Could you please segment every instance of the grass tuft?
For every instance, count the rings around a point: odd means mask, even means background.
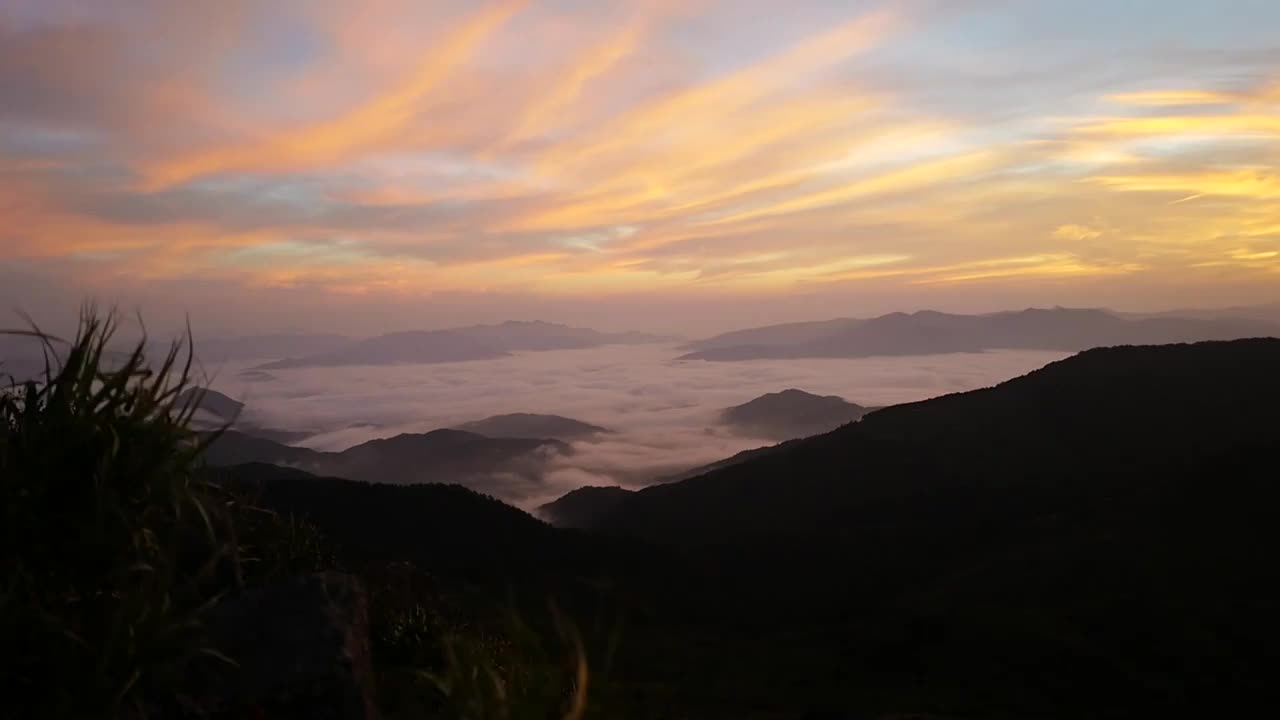
[[[199,618],[229,587],[220,578],[235,561],[236,548],[227,531],[224,510],[192,475],[203,444],[187,426],[194,408],[178,406],[177,397],[191,385],[192,353],[191,339],[173,344],[156,366],[147,361],[145,337],[123,354],[112,350],[117,316],[87,307],[76,338],[66,343],[33,328],[22,333],[38,338],[44,347],[45,369],[41,377],[21,382],[10,379],[0,394],[0,548],[0,646],[4,647],[3,693],[33,717],[102,716],[140,713],[147,689],[167,684],[181,664],[196,654],[217,655],[201,638]]]

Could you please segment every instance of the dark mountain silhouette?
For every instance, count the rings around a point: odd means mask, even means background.
[[[431,571],[502,577],[565,562],[564,556],[574,552],[563,538],[548,525],[522,511],[459,485],[430,483],[411,485],[373,483],[313,475],[293,468],[253,463],[210,469],[210,475],[249,493],[262,507],[311,519],[353,560],[407,560]]]
[[[606,428],[557,415],[516,413],[495,416],[459,425],[457,429],[495,438],[550,438],[567,441],[588,438],[608,432]]]
[[[544,462],[554,454],[570,454],[573,450],[566,444],[557,440],[520,438],[490,438],[463,431],[442,429],[423,434],[402,434],[390,438],[371,440],[338,453],[336,472],[324,470],[328,473],[359,480],[382,481],[395,476],[397,482],[459,482],[463,479],[500,472],[517,475],[528,481],[539,481]]]
[[[1280,340],[1263,339],[1156,347],[1122,347],[1091,350],[996,387],[883,409],[835,432],[795,443],[778,452],[682,482],[647,488],[626,501],[609,520],[612,527],[654,538],[713,537],[761,532],[801,532],[818,528],[847,531],[917,502],[921,512],[911,523],[930,521],[950,501],[1006,503],[1014,495],[1035,495],[1045,502],[1079,493],[1112,491],[1107,485],[1129,474],[1150,478],[1201,462],[1234,446],[1280,446],[1273,412],[1280,402]]]
[[[806,696],[836,717],[925,709],[956,717],[1054,717],[1147,717],[1227,704],[1240,709],[1270,693],[1269,647],[1280,640],[1280,626],[1274,614],[1280,570],[1251,549],[1277,546],[1280,531],[1268,516],[1280,498],[1276,458],[1280,456],[1280,340],[1260,340],[1092,350],[995,387],[881,410],[848,427],[697,478],[637,491],[597,524],[611,531],[675,546],[703,561],[709,595],[681,588],[719,613],[750,646],[720,645],[719,656],[770,668],[741,682],[808,688]],[[826,663],[840,667],[827,681],[807,676]]]
[[[265,463],[291,467],[312,473],[358,480],[407,484],[426,483],[458,483],[511,498],[517,498],[538,488],[547,462],[556,455],[572,453],[571,447],[557,440],[518,438],[491,438],[468,432],[444,429],[420,434],[402,434],[389,438],[372,440],[339,452],[323,452],[285,445],[238,431],[227,431],[212,442],[205,456],[211,466],[227,466],[248,463]]]
[[[264,463],[301,468],[318,467],[322,465],[330,454],[306,448],[292,446],[236,430],[226,430],[213,439],[204,454],[204,459],[209,465],[222,466],[250,463]]]
[[[578,578],[603,576],[625,567],[619,577],[638,578],[650,584],[655,570],[675,570],[666,550],[629,540],[556,528],[530,514],[463,485],[432,483],[410,484],[370,482],[315,475],[296,469],[261,463],[206,468],[205,475],[244,494],[259,507],[308,519],[318,526],[351,567],[405,560],[438,578],[490,584],[495,594],[483,600],[504,607],[515,582],[541,577],[530,600],[545,609],[548,587],[578,591]],[[567,576],[572,584],[546,584],[546,576]]]
[[[557,526],[584,529],[594,528],[634,491],[614,486],[600,487],[587,486],[572,491],[551,502],[537,508],[538,515]],[[721,460],[672,475],[663,476],[650,480],[649,484],[671,483],[703,475],[778,451],[797,441],[793,440],[777,445],[750,449]]]
[[[180,407],[193,407],[198,410],[211,414],[223,420],[233,420],[242,412],[245,406],[242,402],[235,400],[224,394],[208,388],[193,387],[184,391],[177,396],[176,403]]]
[[[1077,351],[1093,347],[1126,344],[1154,344],[1280,336],[1280,325],[1249,319],[1216,318],[1126,317],[1103,310],[1054,308],[1025,310],[979,315],[958,315],[929,311],[894,313],[867,320],[838,320],[805,329],[822,331],[817,337],[803,337],[796,343],[758,342],[759,338],[775,338],[778,326],[734,333],[727,341],[724,336],[699,343],[704,348],[681,357],[685,360],[741,360],[775,358],[896,356],[985,351],[995,349],[1027,349]],[[744,341],[733,345],[733,336]],[[787,332],[794,326],[780,326]]]
[[[849,402],[838,396],[819,396],[796,389],[789,389],[781,392],[766,394],[744,404],[726,409],[721,414],[721,421],[742,434],[778,440],[786,440],[825,433],[861,418],[869,409]]]
[[[256,370],[267,370],[309,367],[455,362],[501,357],[517,351],[529,351],[588,348],[611,344],[638,344],[664,341],[668,338],[640,333],[602,333],[594,330],[544,322],[524,322],[511,321],[496,325],[480,325],[442,330],[397,332],[366,339],[336,350],[300,357],[292,357],[258,366]]]
[[[604,517],[634,492],[618,486],[597,487],[587,486],[572,491],[552,502],[537,507],[537,515],[556,527],[575,528],[592,528],[600,517]]]

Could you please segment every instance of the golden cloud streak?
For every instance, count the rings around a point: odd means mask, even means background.
[[[1148,91],[1107,95],[1106,100],[1117,103],[1131,105],[1159,107],[1170,106],[1213,105],[1233,104],[1240,99],[1239,95],[1201,90],[1169,90],[1165,91]]]
[[[1280,199],[1280,179],[1274,172],[1260,169],[1240,169],[1242,170],[1206,171],[1198,173],[1134,175],[1124,176],[1101,176],[1094,178],[1095,182],[1124,192],[1163,192],[1187,194],[1236,196],[1253,199]]]
[[[319,167],[391,139],[408,128],[415,118],[419,103],[464,62],[497,28],[520,10],[525,4],[524,0],[491,6],[477,13],[448,37],[422,61],[414,73],[397,88],[334,120],[278,134],[263,142],[214,150],[172,160],[146,170],[148,189],[163,188],[202,176],[230,170],[251,171],[275,171]]]

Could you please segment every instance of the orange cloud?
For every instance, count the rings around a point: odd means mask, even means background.
[[[832,205],[877,194],[906,191],[971,177],[995,167],[999,156],[987,150],[925,162],[878,175],[863,178],[844,185],[754,208],[735,214],[709,221],[708,225],[743,221],[758,217],[784,214]]]
[[[1240,97],[1234,94],[1200,90],[1167,90],[1165,91],[1148,91],[1107,95],[1106,99],[1112,102],[1130,105],[1152,106],[1222,105],[1235,103]]]
[[[1078,131],[1085,134],[1118,137],[1147,137],[1205,135],[1210,136],[1225,136],[1236,135],[1268,137],[1280,135],[1280,116],[1267,114],[1236,115],[1144,117],[1136,118],[1119,118],[1101,121],[1080,127]]]
[[[399,87],[332,121],[277,134],[262,142],[213,150],[171,160],[147,169],[146,176],[150,189],[163,188],[208,174],[232,170],[265,171],[291,170],[322,166],[392,139],[415,121],[419,102],[435,89],[502,24],[518,12],[525,3],[520,1],[491,6],[477,13],[440,43]]]
[[[809,38],[787,51],[720,79],[679,92],[627,113],[599,128],[587,142],[560,145],[537,159],[536,167],[540,172],[554,177],[570,173],[613,153],[661,145],[667,134],[685,132],[686,123],[714,127],[716,118],[728,116],[778,91],[799,76],[825,68],[868,49],[884,39],[896,17],[883,11],[859,18],[814,38]]]
[[[569,68],[565,69],[559,82],[544,92],[539,93],[528,107],[524,109],[503,143],[507,146],[520,141],[543,136],[565,125],[565,113],[570,113],[589,84],[600,79],[637,50],[653,21],[649,18],[629,24],[581,54]]]

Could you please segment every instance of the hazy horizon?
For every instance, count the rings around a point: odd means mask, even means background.
[[[326,314],[308,323],[215,323],[201,324],[199,313],[156,306],[131,305],[84,297],[78,302],[52,308],[46,305],[34,308],[21,302],[9,305],[8,322],[0,322],[2,328],[25,329],[29,318],[45,331],[66,337],[73,335],[81,312],[88,306],[117,315],[120,337],[129,341],[142,329],[154,340],[184,337],[189,329],[198,349],[202,341],[231,339],[278,334],[334,334],[356,339],[406,331],[429,331],[508,323],[544,323],[611,332],[643,332],[670,336],[676,339],[692,341],[734,331],[773,325],[844,319],[867,319],[889,314],[935,311],[967,316],[1052,308],[1100,310],[1121,315],[1176,314],[1252,318],[1280,324],[1280,301],[1231,306],[1196,303],[1126,307],[1041,303],[1037,304],[946,309],[930,305],[889,306],[881,310],[855,306],[845,313],[828,305],[808,313],[772,307],[772,312],[730,313],[699,322],[666,313],[647,313],[649,320],[638,314],[629,325],[624,318],[608,317],[597,307],[595,313],[571,312],[543,315],[513,307],[476,316],[441,317],[417,321],[384,316],[353,324],[324,322],[330,317]]]

